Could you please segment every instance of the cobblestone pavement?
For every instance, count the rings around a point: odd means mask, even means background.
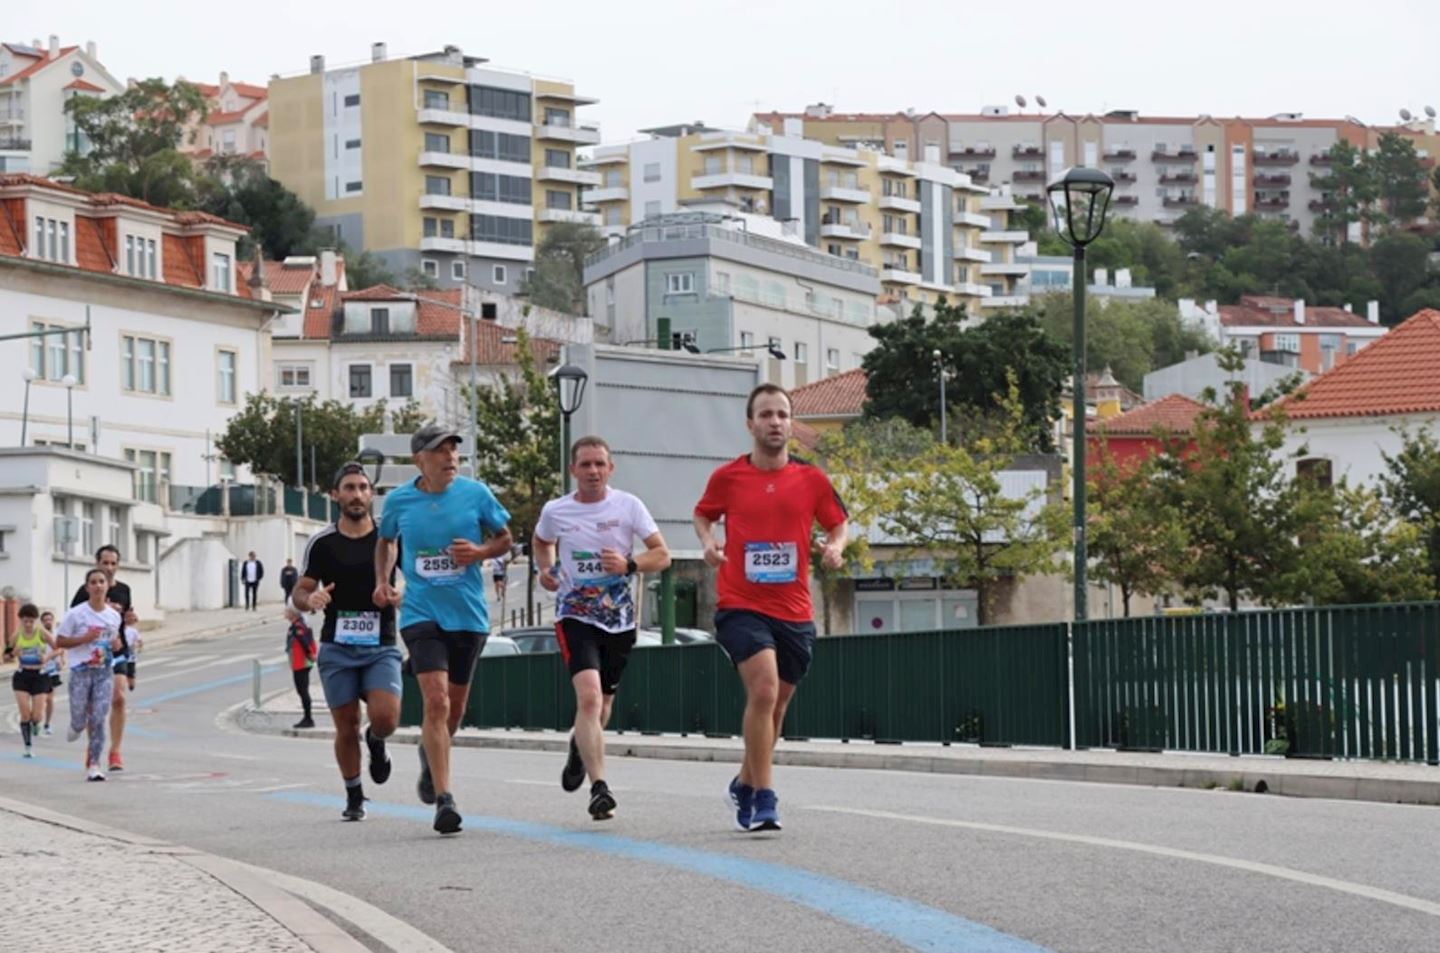
[[[8,916],[4,927],[4,949],[74,953],[171,953],[305,953],[312,948],[232,888],[185,862],[170,848],[159,849],[129,844],[32,819],[0,808],[0,870],[6,871]]]

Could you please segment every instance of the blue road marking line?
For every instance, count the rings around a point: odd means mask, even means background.
[[[567,848],[596,852],[694,873],[773,895],[927,953],[1049,953],[1046,948],[922,903],[784,865],[612,835],[589,833],[504,818],[466,815],[465,827]],[[434,812],[424,807],[367,801],[367,812],[430,823]],[[345,801],[331,796],[295,791],[267,793],[268,798],[296,804],[342,809]]]
[[[140,696],[136,698],[136,703],[142,706],[150,706],[183,698],[215,689],[251,680],[252,672],[218,679],[154,696]],[[279,664],[262,667],[262,673],[272,672],[283,666]]]
[[[83,738],[77,740],[78,747],[74,748],[79,756],[73,760],[62,760],[42,755],[36,755],[31,758],[25,758],[20,752],[7,752],[2,756],[4,760],[41,767],[69,770],[73,770],[79,773],[84,773],[83,754],[85,747],[78,744]]]

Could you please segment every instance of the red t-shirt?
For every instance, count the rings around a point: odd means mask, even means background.
[[[793,459],[779,470],[760,470],[744,455],[714,471],[694,512],[707,520],[725,520],[725,562],[719,567],[717,608],[750,610],[788,622],[813,622],[813,612],[808,583],[810,546],[815,521],[828,531],[848,518],[844,507],[825,473],[814,465]]]

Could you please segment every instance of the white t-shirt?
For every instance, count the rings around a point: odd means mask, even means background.
[[[609,487],[605,499],[592,503],[581,503],[574,494],[548,502],[542,510],[534,533],[539,539],[558,543],[557,565],[561,586],[557,593],[556,618],[574,618],[610,632],[623,632],[635,627],[634,604],[628,577],[605,572],[601,565],[601,550],[609,548],[627,555],[633,551],[635,539],[644,539],[658,532],[658,527],[645,505],[635,495]]]
[[[92,643],[68,649],[66,653],[70,669],[95,668],[109,670],[113,663],[113,650],[111,642],[119,632],[123,623],[119,612],[108,606],[97,612],[87,603],[83,603],[68,610],[57,627],[56,636],[68,638],[82,637],[98,629],[101,637]]]
[[[250,560],[243,564],[244,570],[245,582],[254,583],[258,582],[258,561]]]
[[[134,663],[137,660],[142,641],[141,634],[137,627],[124,626],[124,634],[127,647],[127,660]]]

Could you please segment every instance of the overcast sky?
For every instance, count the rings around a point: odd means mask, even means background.
[[[1401,106],[1419,114],[1427,103],[1440,107],[1440,1],[1374,0],[1332,11],[1311,0],[1214,0],[1192,5],[1134,0],[991,2],[856,0],[717,0],[410,3],[382,0],[210,3],[133,0],[12,2],[0,19],[3,40],[24,42],[58,33],[63,45],[97,42],[101,61],[120,79],[157,75],[213,81],[220,70],[251,83],[306,70],[310,54],[324,54],[329,65],[366,60],[372,41],[386,41],[392,57],[454,45],[499,65],[575,81],[579,92],[602,100],[580,116],[601,122],[605,141],[623,141],[645,126],[700,119],[714,125],[742,128],[754,110],[796,110],[820,100],[847,111],[929,110],[972,113],[987,105],[1044,95],[1051,108],[1077,114],[1125,107],[1152,115],[1261,115],[1297,111],[1313,118],[1355,116],[1368,123],[1393,123]]]

